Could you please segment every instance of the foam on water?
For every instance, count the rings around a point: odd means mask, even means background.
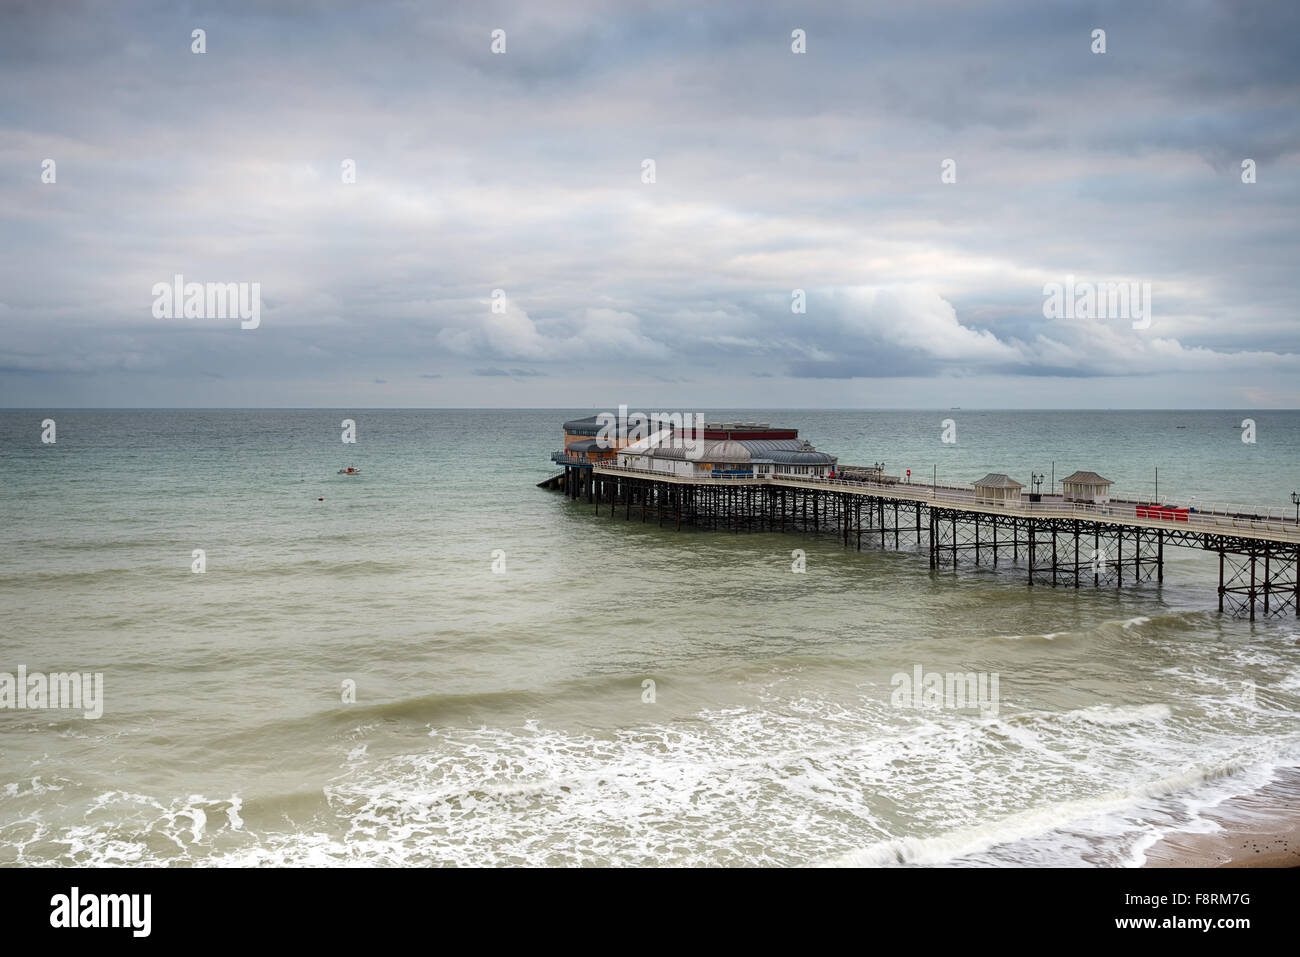
[[[557,730],[532,721],[515,728],[433,729],[427,747],[412,753],[369,761],[360,747],[349,752],[315,819],[287,832],[262,812],[254,826],[241,817],[242,799],[193,796],[165,804],[139,794],[107,792],[93,801],[85,823],[60,835],[65,860],[85,864],[167,863],[181,857],[212,864],[551,865],[855,865],[1016,863],[1133,864],[1161,832],[1198,825],[1197,811],[1267,782],[1278,762],[1300,757],[1294,739],[1287,754],[1279,745],[1190,742],[1167,706],[1092,707],[1061,713],[1026,712],[1003,719],[927,713],[901,718],[869,698],[854,708],[786,698],[783,709],[706,711],[671,726],[651,724],[603,735]],[[213,827],[211,813],[224,813],[225,822]]]

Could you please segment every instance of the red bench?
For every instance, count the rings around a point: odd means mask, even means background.
[[[1170,506],[1137,506],[1136,511],[1136,517],[1162,520],[1188,522],[1189,509]]]

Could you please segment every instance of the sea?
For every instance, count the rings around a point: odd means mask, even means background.
[[[1027,586],[1024,566],[929,568],[926,546],[845,548],[833,535],[676,531],[544,490],[565,419],[616,409],[9,410],[0,412],[0,673],[102,675],[100,717],[69,709],[0,707],[0,865],[301,866],[1138,866],[1164,834],[1213,829],[1210,812],[1300,764],[1300,632],[1294,611],[1250,621],[1217,612],[1217,561],[1211,553],[1167,546],[1164,580],[1115,588]],[[1229,502],[1288,513],[1300,478],[1300,413],[1264,411],[699,410],[708,418],[793,426],[818,449],[916,481],[965,486],[990,471],[1054,481],[1077,469],[1101,472],[1123,492],[1185,504]],[[984,709],[899,696],[900,677],[934,673],[996,677],[996,701]]]

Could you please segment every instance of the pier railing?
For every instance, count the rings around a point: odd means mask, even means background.
[[[1285,515],[1285,508],[1253,508],[1230,504],[1208,503],[1195,506],[1195,510],[1162,510],[1158,504],[1129,500],[1113,500],[1108,504],[1057,501],[1041,502],[1008,502],[977,498],[971,488],[923,485],[919,483],[878,483],[869,481],[789,475],[760,476],[744,475],[707,476],[678,474],[611,463],[595,464],[597,473],[627,474],[680,484],[753,485],[763,484],[819,490],[854,492],[903,501],[917,501],[974,511],[1021,517],[1070,517],[1116,524],[1262,537],[1300,544],[1300,524]]]

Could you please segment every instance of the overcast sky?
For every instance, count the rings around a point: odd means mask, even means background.
[[[1300,407],[1300,7],[1297,3],[793,3],[470,2],[466,3],[59,4],[5,0],[0,34],[0,406],[540,406],[666,409],[757,407]],[[238,319],[154,317],[154,284],[185,281],[260,283],[260,326],[242,330]],[[1149,282],[1152,320],[1044,318],[1044,283]],[[192,53],[192,30],[206,30],[206,53]],[[806,313],[791,312],[792,290],[806,291]],[[1242,160],[1254,159],[1257,183],[1242,183]],[[794,29],[806,31],[806,54],[791,52]],[[505,54],[491,52],[493,30],[505,30]],[[941,182],[944,160],[955,161],[956,183]],[[1105,29],[1106,53],[1093,53],[1095,28]],[[343,161],[355,161],[356,183],[343,183]],[[41,182],[44,160],[54,159],[55,182]],[[655,161],[655,183],[643,182],[643,160]],[[492,312],[492,290],[504,290],[504,312]]]

